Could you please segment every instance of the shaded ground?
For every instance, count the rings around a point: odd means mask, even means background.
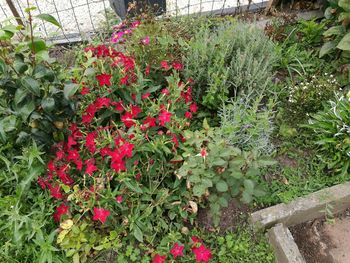
[[[341,214],[336,216],[334,220],[318,219],[301,224],[290,228],[290,230],[299,248],[307,263],[350,263],[350,211],[349,209]]]

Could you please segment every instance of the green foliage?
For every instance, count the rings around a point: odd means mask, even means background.
[[[230,144],[245,151],[255,150],[262,155],[270,155],[274,149],[271,138],[274,128],[273,122],[275,113],[274,110],[275,103],[271,98],[266,105],[263,105],[263,96],[258,96],[252,101],[246,98],[231,99],[228,103],[224,104],[219,114],[221,121],[221,131]]]
[[[48,45],[44,40],[32,35],[33,31],[32,16],[28,8],[28,21],[25,28],[9,24],[3,27],[0,32],[3,31],[2,36],[3,45],[0,48],[0,139],[2,143],[15,141],[19,145],[29,140],[34,139],[39,143],[49,145],[55,140],[63,136],[61,131],[68,117],[72,115],[75,106],[70,102],[69,98],[63,96],[63,91],[66,77],[62,68],[53,58],[50,58],[48,51]],[[52,16],[43,14],[38,17],[39,18],[52,23],[58,27],[57,21]]]
[[[184,58],[185,64],[185,77],[195,76],[194,94],[197,100],[207,107],[216,109],[229,98],[242,94],[256,96],[264,93],[271,84],[272,68],[275,59],[273,43],[265,36],[263,31],[253,25],[227,22],[216,25],[213,29],[210,23],[202,25],[188,44],[187,50]]]
[[[313,130],[315,135],[315,142],[318,146],[320,160],[327,165],[328,169],[332,169],[335,173],[339,173],[342,175],[346,175],[349,170],[350,161],[348,157],[348,154],[350,150],[350,130],[349,126],[350,120],[350,103],[348,98],[340,97],[334,101],[330,101],[323,111],[318,112],[317,114],[313,115],[308,126],[307,127]]]
[[[289,120],[296,120],[300,123],[306,120],[310,114],[316,113],[318,111],[323,109],[323,104],[333,97],[336,92],[339,92],[340,87],[337,81],[334,76],[326,73],[322,76],[317,76],[313,75],[310,79],[304,81],[296,84],[288,88],[288,101],[286,101],[284,117]]]
[[[333,53],[338,50],[341,51],[343,56],[349,59],[350,49],[350,34],[349,30],[350,18],[350,0],[341,0],[337,1],[329,0],[329,6],[325,11],[325,17],[333,22],[334,25],[327,30],[323,34],[326,41],[322,47],[319,56],[321,57]]]
[[[305,44],[310,45],[311,45],[315,46],[320,44],[322,41],[322,35],[324,31],[327,21],[317,22],[315,18],[311,20],[300,20],[298,23],[298,29],[302,34],[302,41],[307,43]]]
[[[41,193],[36,184],[36,179],[45,169],[44,162],[42,158],[44,153],[34,144],[24,148],[20,156],[16,156],[14,152],[6,151],[6,155],[4,155],[5,148],[10,146],[9,144],[2,148],[0,154],[0,163],[2,167],[0,170],[0,222],[2,234],[0,238],[0,258],[7,262],[60,262],[58,251],[54,246],[54,239],[57,234],[53,231],[51,215],[45,207],[46,196]]]
[[[177,176],[181,178],[186,178],[188,187],[197,202],[202,202],[204,197],[209,200],[211,214],[215,225],[218,225],[220,218],[220,208],[228,206],[228,201],[232,198],[238,198],[245,203],[250,203],[256,197],[265,194],[257,183],[257,179],[260,175],[260,168],[274,164],[274,162],[268,159],[258,158],[256,151],[245,152],[229,144],[221,135],[219,130],[210,128],[204,122],[204,130],[195,132],[185,131],[186,145],[186,151],[183,155],[185,160],[182,166],[177,172]]]

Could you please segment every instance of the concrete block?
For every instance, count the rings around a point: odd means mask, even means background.
[[[275,227],[271,228],[268,232],[269,243],[273,246],[276,259],[278,263],[306,263],[297,246],[289,229],[281,224],[277,224]]]
[[[280,204],[260,210],[251,214],[250,220],[253,225],[258,228],[269,228],[279,223],[283,223],[287,227],[305,222],[325,215],[325,209],[327,205],[331,205],[333,214],[341,212],[350,206],[350,182],[327,188],[297,199],[287,204]]]

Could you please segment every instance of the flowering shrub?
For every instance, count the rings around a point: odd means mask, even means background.
[[[309,114],[315,113],[323,108],[322,102],[325,102],[333,97],[334,97],[334,93],[340,90],[340,86],[337,81],[333,75],[329,75],[325,72],[324,76],[319,77],[313,76],[310,80],[298,83],[293,86],[289,87],[289,92],[288,101],[286,107],[286,114],[291,120],[298,119],[306,119]]]
[[[69,222],[69,228],[60,226],[62,230],[57,239],[69,256],[85,258],[85,255],[102,242],[103,237],[94,234],[100,227],[102,232],[113,229],[118,236],[125,235],[140,242],[152,243],[158,234],[179,226],[171,222],[181,223],[189,217],[188,201],[189,197],[183,181],[177,179],[173,173],[181,159],[181,146],[184,140],[183,132],[189,125],[189,121],[197,110],[196,104],[192,102],[191,88],[188,84],[180,81],[178,71],[182,68],[170,61],[162,61],[161,65],[154,65],[144,68],[136,64],[134,59],[110,47],[102,46],[85,48],[85,62],[81,65],[80,92],[81,97],[78,121],[70,125],[67,141],[54,145],[55,156],[47,165],[47,176],[38,178],[38,182],[41,187],[49,190],[53,199],[58,203],[54,217],[56,223],[66,219],[62,224]],[[76,246],[78,241],[86,245]],[[76,233],[82,233],[83,238]]]

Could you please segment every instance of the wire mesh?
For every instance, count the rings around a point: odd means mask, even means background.
[[[37,32],[43,37],[49,38],[56,42],[71,42],[80,41],[92,34],[97,33],[102,31],[102,25],[109,27],[112,20],[116,23],[117,19],[111,20],[112,6],[118,5],[123,6],[125,10],[128,3],[134,0],[29,0],[31,6],[37,7],[33,14],[37,15],[42,13],[49,14],[55,17],[62,26],[60,29],[46,22],[39,22],[36,28]],[[267,5],[268,0],[159,0],[158,2],[166,1],[165,5],[166,9],[163,15],[170,16],[188,16],[193,14],[206,15],[221,15],[241,12],[248,9],[253,10],[260,9]],[[0,0],[0,27],[6,24],[6,22],[1,22],[13,16],[5,0]],[[11,0],[21,17],[25,19],[25,14],[24,10],[27,6],[27,0]],[[114,2],[114,5],[110,5]]]

